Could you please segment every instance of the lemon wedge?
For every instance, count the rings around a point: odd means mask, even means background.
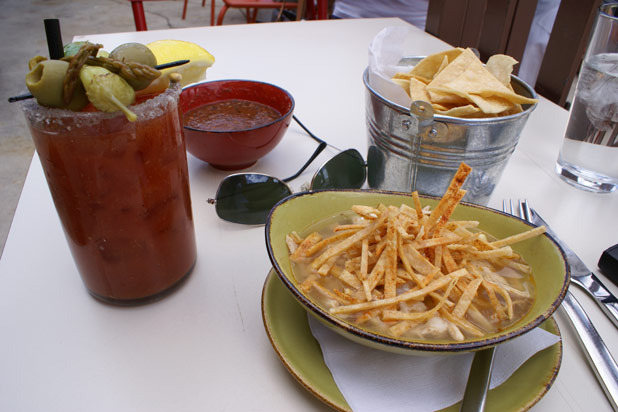
[[[203,80],[206,74],[206,69],[213,65],[215,60],[214,56],[200,46],[192,42],[177,40],[158,40],[146,45],[153,53],[157,60],[157,64],[162,64],[187,59],[191,62],[180,66],[162,70],[163,75],[174,72],[181,74],[182,78],[181,85],[183,86]]]

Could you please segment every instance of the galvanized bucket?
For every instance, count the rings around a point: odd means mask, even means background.
[[[496,118],[467,119],[435,115],[430,104],[423,102],[414,102],[410,109],[381,97],[369,84],[368,70],[364,71],[363,79],[366,89],[366,119],[369,143],[367,160],[368,170],[368,184],[370,188],[408,192],[416,190],[421,194],[442,196],[461,162],[468,164],[473,170],[462,187],[468,191],[463,200],[486,206],[492,192],[517,144],[522,130],[531,112],[535,109],[536,105],[524,105],[522,113]],[[538,98],[533,89],[519,78],[512,76],[512,85],[516,93],[533,98]]]

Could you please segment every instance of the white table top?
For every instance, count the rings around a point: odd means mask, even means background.
[[[260,311],[260,293],[270,265],[265,249],[263,228],[230,224],[219,219],[206,199],[214,194],[220,180],[226,175],[189,156],[189,168],[199,257],[193,274],[181,289],[157,303],[131,308],[118,308],[99,303],[87,293],[74,266],[36,154],[31,165],[0,264],[0,411],[285,411],[330,410],[293,380],[279,361],[265,334]],[[203,46],[216,57],[216,63],[208,72],[208,79],[239,78],[271,82],[289,90],[296,100],[295,114],[316,134],[339,148],[355,147],[365,154],[367,146],[364,115],[364,87],[360,77],[367,63],[367,46],[382,27],[407,24],[398,19],[369,19],[208,27],[79,37],[104,44],[108,51],[120,43],[135,41],[144,43],[167,38],[190,40]],[[602,250],[618,242],[618,194],[598,195],[572,188],[558,178],[553,169],[569,113],[543,98],[524,129],[519,143],[488,205],[499,209],[503,198],[526,198],[581,258],[599,274],[596,265]],[[561,310],[556,315],[564,340],[564,356],[558,378],[545,397],[532,409],[539,411],[602,411],[611,409]],[[316,145],[293,123],[281,145],[250,169],[282,177],[290,175],[309,157]],[[614,355],[618,359],[618,332],[590,299],[573,289]],[[411,55],[426,55],[449,47],[444,43],[411,26],[404,50]],[[298,179],[297,186],[309,179],[310,172]],[[326,159],[334,153],[330,148],[321,156]],[[604,280],[616,295],[618,288]]]

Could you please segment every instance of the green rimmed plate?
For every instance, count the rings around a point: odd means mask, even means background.
[[[351,410],[335,383],[329,370],[324,362],[319,344],[312,335],[308,323],[306,310],[294,299],[273,270],[271,270],[264,285],[262,296],[262,315],[267,334],[279,358],[291,374],[312,394],[335,410],[347,412]],[[562,360],[562,346],[560,342],[536,354],[525,362],[510,378],[501,385],[488,392],[486,412],[521,411],[527,410],[540,400],[551,386],[556,378]],[[561,336],[556,322],[551,318],[540,326],[548,332]],[[443,410],[444,412],[459,411],[459,403]]]

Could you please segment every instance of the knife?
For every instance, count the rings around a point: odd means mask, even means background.
[[[561,246],[565,253],[567,262],[571,269],[571,282],[579,287],[592,297],[612,323],[618,328],[618,300],[586,266],[582,260],[561,240],[557,236],[550,227],[533,208],[530,208],[530,221],[538,226],[545,225],[547,233]]]

